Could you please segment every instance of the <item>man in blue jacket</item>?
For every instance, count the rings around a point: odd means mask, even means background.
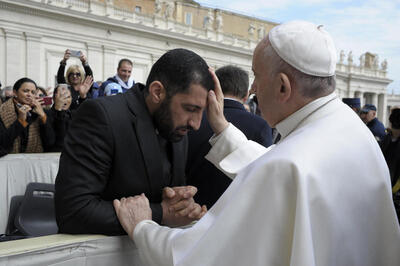
[[[363,121],[371,131],[377,140],[378,141],[379,141],[383,140],[386,134],[384,125],[377,119],[376,114],[376,106],[372,104],[366,104],[360,112],[360,116]]]

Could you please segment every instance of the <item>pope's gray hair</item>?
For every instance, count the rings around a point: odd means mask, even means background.
[[[324,96],[329,94],[333,92],[336,86],[336,82],[335,75],[328,77],[322,77],[309,75],[302,72],[293,67],[280,58],[270,43],[269,44],[268,36],[264,41],[268,42],[264,48],[263,57],[264,55],[264,63],[268,58],[268,66],[267,67],[270,77],[274,76],[278,73],[282,73],[286,74],[294,87],[297,88],[300,93],[303,97],[312,98],[316,98]]]

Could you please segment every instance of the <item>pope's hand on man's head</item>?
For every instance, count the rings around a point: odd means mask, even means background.
[[[207,105],[207,119],[214,133],[217,135],[222,132],[226,128],[227,128],[229,124],[225,118],[223,113],[224,107],[224,96],[218,79],[214,71],[210,68],[209,70],[212,76],[214,83],[214,90],[210,90],[208,94]]]
[[[168,187],[164,188],[163,193],[163,199],[161,204],[163,211],[163,216],[162,223],[172,227],[186,225],[193,221],[201,218],[207,211],[206,206],[201,206],[194,202],[193,196],[197,193],[197,188],[192,186],[181,186],[179,187]]]
[[[142,193],[142,194],[137,196],[125,198],[121,198],[121,200],[115,199],[113,203],[117,216],[123,228],[127,232],[131,239],[133,239],[133,233],[135,228],[137,224],[144,220],[152,220],[152,214],[149,202],[146,196]]]

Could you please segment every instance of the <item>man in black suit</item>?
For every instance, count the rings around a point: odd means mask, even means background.
[[[249,81],[248,74],[240,68],[233,66],[226,66],[219,69],[215,72],[220,82],[222,90],[224,94],[224,114],[227,120],[238,128],[246,135],[248,139],[255,141],[266,147],[272,145],[272,131],[268,124],[260,117],[245,110],[243,103],[247,100]],[[211,147],[208,141],[213,134],[213,132],[204,114],[199,131],[188,133],[189,142],[188,162],[186,168],[188,183],[198,188],[198,191],[194,198],[200,204],[204,204],[210,209],[230,184],[232,180],[203,157],[207,154]]]
[[[118,220],[112,204],[112,200],[144,193],[150,199],[153,221],[170,226],[183,225],[201,217],[207,211],[192,200],[197,190],[191,186],[185,187],[185,166],[188,144],[186,135],[189,130],[199,128],[203,111],[206,105],[208,91],[213,88],[213,81],[205,61],[195,53],[184,49],[175,49],[166,53],[153,65],[145,85],[138,84],[132,89],[123,94],[86,101],[80,106],[69,127],[60,161],[59,171],[56,180],[56,190],[55,197],[56,217],[60,233],[94,233],[110,235],[126,234]]]

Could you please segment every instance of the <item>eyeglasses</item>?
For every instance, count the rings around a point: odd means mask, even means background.
[[[75,73],[70,73],[69,76],[75,76],[80,77],[81,75],[81,73],[77,72]]]

